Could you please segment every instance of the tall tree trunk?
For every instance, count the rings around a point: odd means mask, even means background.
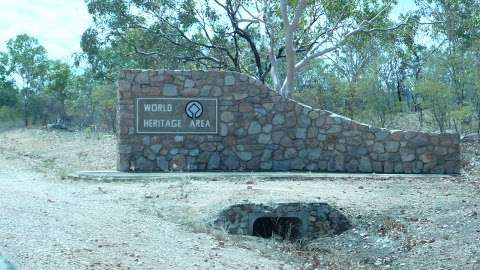
[[[27,94],[25,89],[24,92],[25,90],[23,97],[23,113],[24,123],[25,127],[28,127],[28,99]]]
[[[282,87],[283,89],[282,94],[287,97],[291,96],[292,91],[293,93],[295,74],[295,57],[293,47],[293,30],[292,32],[290,28],[287,32],[286,39],[286,51],[287,71],[285,83],[286,84]]]

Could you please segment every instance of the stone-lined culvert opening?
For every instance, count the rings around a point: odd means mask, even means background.
[[[320,236],[340,234],[353,226],[344,214],[332,207],[326,203],[277,203],[272,205],[258,204],[239,204],[231,206],[221,211],[214,223],[215,227],[222,229],[231,234],[248,235],[266,238],[277,236],[287,240],[295,240],[303,238],[310,239]]]

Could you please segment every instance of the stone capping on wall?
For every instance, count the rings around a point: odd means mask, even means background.
[[[408,173],[437,173],[460,174],[460,153],[459,136],[455,134],[437,134],[412,131],[391,130],[373,127],[325,110],[317,109],[281,96],[257,80],[247,75],[234,72],[220,71],[125,70],[120,72],[118,86],[118,158],[117,167],[119,171],[310,171],[345,172]],[[143,97],[213,98],[218,100],[218,134],[137,134],[135,128],[135,99]]]

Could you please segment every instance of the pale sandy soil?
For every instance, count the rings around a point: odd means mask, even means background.
[[[105,135],[92,135],[19,129],[0,133],[0,254],[22,269],[315,269],[480,269],[480,195],[476,174],[445,179],[431,178],[380,180],[343,178],[334,180],[290,181],[269,181],[256,177],[195,180],[187,179],[170,181],[106,183],[65,179],[66,174],[78,170],[113,169],[115,159],[113,137]],[[354,229],[335,237],[325,237],[312,242],[279,242],[252,237],[232,236],[210,228],[209,224],[221,209],[235,203],[247,202],[272,203],[291,201],[325,201],[345,212],[354,224]]]

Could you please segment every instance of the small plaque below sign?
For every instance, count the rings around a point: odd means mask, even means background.
[[[137,133],[142,134],[160,134],[164,133],[171,134],[217,134],[217,125],[218,103],[217,99],[201,98],[136,98],[136,119]]]

